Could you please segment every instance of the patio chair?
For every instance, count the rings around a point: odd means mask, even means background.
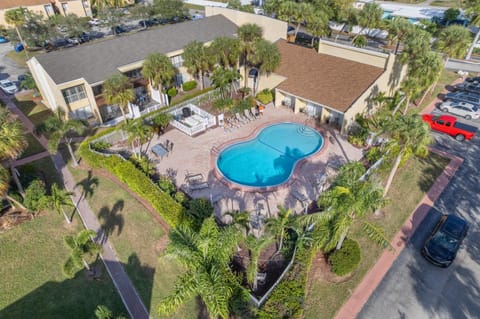
[[[207,188],[209,188],[209,186],[208,182],[200,182],[202,183],[189,184],[188,186],[190,191],[199,190]]]
[[[165,143],[166,150],[167,149],[169,149],[169,146],[171,142],[167,139]]]
[[[251,107],[250,110],[251,115],[256,119],[260,117],[258,116],[261,114],[259,114],[257,109],[255,107]]]
[[[245,109],[244,110],[244,118],[245,116],[248,120],[249,121],[253,121],[255,118],[250,115],[249,110]]]
[[[249,121],[246,119],[237,112],[236,114],[235,112],[235,117],[237,120],[243,124],[245,124]]]

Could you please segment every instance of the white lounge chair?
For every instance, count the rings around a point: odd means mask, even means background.
[[[246,117],[249,121],[253,121],[255,118],[252,117],[249,111],[250,110],[244,109],[244,117]]]
[[[236,114],[235,112],[235,117],[237,120],[243,124],[245,124],[249,121],[247,119],[240,115],[241,114],[237,112]]]

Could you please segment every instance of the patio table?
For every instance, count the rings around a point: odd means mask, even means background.
[[[168,155],[168,151],[164,145],[160,143],[153,146],[152,149],[151,149],[154,154],[159,157],[162,158],[166,155]]]

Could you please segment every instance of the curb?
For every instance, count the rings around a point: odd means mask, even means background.
[[[431,148],[430,151],[450,159],[450,161],[443,171],[437,178],[429,190],[424,196],[391,241],[391,246],[396,249],[392,250],[385,249],[375,264],[368,272],[349,298],[336,314],[335,319],[354,319],[360,312],[368,300],[380,283],[396,259],[404,249],[409,239],[421,223],[428,212],[448,184],[450,180],[455,174],[457,170],[462,164],[464,160],[461,158],[439,150]]]

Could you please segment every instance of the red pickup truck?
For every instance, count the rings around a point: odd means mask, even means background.
[[[458,122],[456,117],[448,115],[444,115],[438,116],[430,114],[422,114],[422,120],[430,125],[431,129],[444,133],[448,134],[453,137],[458,141],[469,140],[473,138],[478,128],[462,123]]]

